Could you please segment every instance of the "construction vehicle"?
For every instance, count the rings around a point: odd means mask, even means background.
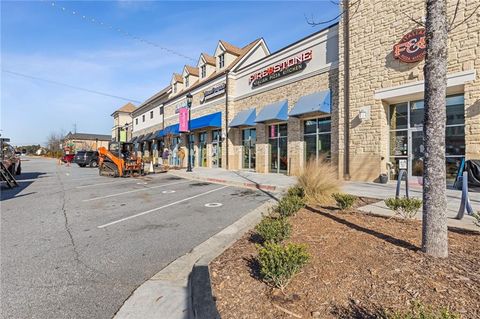
[[[133,144],[129,143],[110,142],[108,151],[105,147],[98,148],[99,158],[98,164],[99,170],[99,174],[103,176],[120,177],[127,177],[137,175],[144,175],[144,165],[142,159],[138,157],[131,151]]]

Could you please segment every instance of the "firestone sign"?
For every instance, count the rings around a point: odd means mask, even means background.
[[[399,60],[406,63],[412,63],[417,62],[423,60],[426,54],[426,48],[425,29],[417,29],[410,32],[403,36],[400,42],[393,46],[393,51],[394,57]]]
[[[312,50],[308,50],[293,57],[291,57],[274,65],[270,66],[259,72],[250,75],[249,84],[254,88],[258,87],[269,82],[294,73],[298,72],[302,70],[306,67],[308,61],[312,60]]]

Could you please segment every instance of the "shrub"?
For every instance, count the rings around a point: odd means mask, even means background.
[[[298,177],[298,184],[304,191],[306,202],[312,205],[318,205],[331,204],[332,200],[331,194],[340,192],[341,181],[337,178],[337,174],[335,168],[330,162],[323,158],[319,158],[318,160],[309,160]]]
[[[389,198],[385,200],[386,206],[394,211],[396,215],[400,215],[404,218],[413,218],[421,207],[423,202],[419,199],[411,198],[402,197],[404,198]]]
[[[265,282],[271,284],[275,287],[283,289],[289,282],[294,275],[306,264],[310,257],[307,251],[307,246],[305,245],[290,243],[286,245],[281,245],[267,241],[264,246],[259,249],[259,254],[258,259],[260,266],[260,272]]]
[[[461,318],[458,315],[451,312],[447,309],[442,309],[435,311],[430,308],[425,306],[418,302],[413,302],[410,310],[406,312],[396,312],[392,314],[389,314],[385,317],[388,319],[457,319]]]
[[[261,237],[264,242],[273,242],[278,243],[285,239],[289,238],[291,231],[291,226],[285,218],[281,218],[265,217],[255,228],[257,234]]]
[[[474,224],[479,227],[480,227],[480,212],[475,213],[473,214],[474,220]]]
[[[303,198],[305,196],[303,188],[297,185],[290,187],[287,192],[287,196],[297,196]]]
[[[336,202],[338,207],[342,210],[345,210],[351,208],[356,201],[357,199],[357,197],[353,195],[340,193],[335,193],[332,195]]]
[[[305,202],[303,198],[298,196],[289,196],[287,195],[280,200],[276,208],[276,210],[281,217],[288,217],[293,215],[299,210],[305,206]]]

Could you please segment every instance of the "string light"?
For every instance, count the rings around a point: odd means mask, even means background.
[[[174,55],[187,59],[194,62],[198,60],[171,49],[162,46],[150,41],[134,35],[122,29],[123,28],[115,27],[105,22],[99,20],[93,17],[87,17],[86,15],[82,15],[82,19],[93,24],[110,29],[114,30],[120,34],[133,40],[141,42]],[[63,12],[67,12],[67,7],[58,7],[55,2],[51,2],[51,7],[56,7],[60,8]],[[73,15],[77,15],[78,11],[68,9]]]

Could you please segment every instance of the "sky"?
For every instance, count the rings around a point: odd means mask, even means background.
[[[264,38],[271,53],[327,26],[323,25],[313,27],[306,22],[306,17],[315,21],[324,21],[334,18],[340,9],[331,1],[192,1],[1,1],[1,93],[0,134],[11,139],[12,145],[44,144],[49,133],[76,131],[85,133],[110,134],[113,123],[111,113],[129,101],[137,105],[168,85],[173,72],[181,73],[185,64],[196,65],[201,51],[212,55],[220,39],[241,47],[260,37]],[[90,91],[100,92],[107,95],[96,94]]]

